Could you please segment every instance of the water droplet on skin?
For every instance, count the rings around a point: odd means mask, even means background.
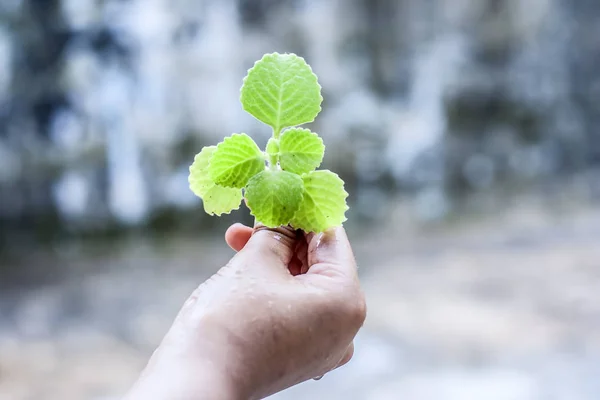
[[[279,235],[274,235],[273,238],[278,241],[281,241],[282,239],[283,238]]]

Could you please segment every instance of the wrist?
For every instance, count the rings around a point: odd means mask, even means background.
[[[246,400],[245,396],[225,369],[209,360],[199,360],[190,355],[168,355],[160,354],[160,348],[150,362],[145,371],[125,398],[125,400],[231,400]]]
[[[185,397],[185,399],[190,398],[201,400],[246,400],[239,387],[234,383],[232,378],[228,375],[226,371],[221,371],[212,365],[202,365],[196,370],[190,369],[186,369],[186,373],[192,373],[188,378],[189,387],[193,387],[193,393],[194,397]]]

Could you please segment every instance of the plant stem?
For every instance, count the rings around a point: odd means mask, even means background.
[[[277,161],[276,159],[274,160],[271,158],[269,158],[269,166],[270,170],[274,170],[273,171],[278,169]]]
[[[278,130],[273,130],[273,136],[268,142],[266,151],[269,163],[270,169],[273,170],[277,170],[279,161],[279,141],[278,139],[279,135]]]

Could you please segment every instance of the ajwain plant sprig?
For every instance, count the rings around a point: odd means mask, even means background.
[[[250,69],[244,79],[240,98],[243,109],[260,121],[272,127],[273,134],[263,152],[250,136],[244,133],[234,134],[225,138],[219,145],[205,147],[196,156],[190,168],[189,181],[191,190],[202,199],[205,211],[212,215],[220,215],[238,209],[244,199],[253,216],[264,225],[271,228],[286,225],[308,232],[320,232],[342,224],[346,220],[345,213],[348,209],[346,202],[348,195],[344,188],[344,183],[338,175],[328,170],[316,170],[323,160],[325,149],[323,141],[317,134],[299,126],[313,121],[321,110],[322,96],[317,77],[304,59],[293,54],[267,54]]]

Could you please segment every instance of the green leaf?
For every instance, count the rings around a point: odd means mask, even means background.
[[[241,189],[223,187],[214,183],[209,176],[208,172],[210,160],[217,148],[216,146],[204,147],[200,153],[196,155],[193,163],[190,167],[189,182],[191,190],[199,197],[203,200],[203,205],[205,210],[208,214],[215,215],[227,214],[239,208],[243,196]]]
[[[306,232],[322,232],[332,227],[339,226],[346,220],[345,213],[348,209],[346,202],[348,194],[344,189],[344,183],[337,174],[327,170],[321,170],[312,172],[303,176],[304,188],[304,192],[303,199],[299,208],[293,218],[291,223],[294,228],[303,230]]]
[[[272,228],[288,224],[297,210],[302,200],[303,190],[303,180],[299,175],[279,170],[265,170],[251,179],[248,184],[245,190],[245,197],[252,214],[259,221],[266,226]]]
[[[284,131],[281,137],[279,147],[279,159],[280,165],[283,170],[299,174],[307,173],[313,171],[321,164],[324,155],[325,147],[321,138],[316,134],[307,129],[294,128]]]
[[[321,104],[323,99],[321,95],[321,87],[318,83],[317,77],[304,59],[294,54],[283,54],[273,53],[266,55],[249,70],[241,90],[241,101],[243,108],[257,119],[273,127],[276,138],[283,128],[299,125],[313,121],[321,110]]]
[[[209,170],[209,176],[217,184],[227,187],[243,188],[252,177],[265,169],[264,158],[264,154],[253,140],[247,134],[234,134],[224,139],[224,141],[219,144],[210,161]]]

